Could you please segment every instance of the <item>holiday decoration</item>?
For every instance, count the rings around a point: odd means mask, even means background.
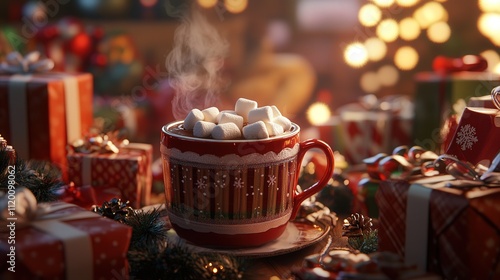
[[[500,173],[497,173],[498,161],[487,171],[459,160],[449,155],[441,155],[435,161],[424,163],[421,169],[423,175],[415,175],[404,180],[390,179],[381,181],[376,197],[380,212],[379,223],[379,250],[393,252],[404,258],[406,263],[416,264],[419,270],[436,272],[447,279],[457,278],[464,279],[475,278],[479,279],[496,278],[500,276],[498,268],[498,248],[500,244],[499,230],[500,224],[498,207],[494,207],[500,199]],[[448,173],[453,175],[441,175]]]
[[[455,114],[461,114],[461,108],[454,111],[455,104],[462,102],[467,103],[469,98],[483,96],[490,93],[491,89],[500,83],[500,75],[485,71],[485,63],[484,59],[478,56],[468,55],[460,58],[452,58],[436,57],[434,61],[434,72],[421,72],[416,74],[414,79],[416,83],[415,95],[414,99],[415,105],[415,113],[412,131],[412,136],[413,144],[418,145],[435,152],[442,153],[446,151],[447,147],[442,144],[446,141],[446,135],[442,136],[440,132],[446,120],[451,116]],[[457,60],[459,63],[454,64]]]
[[[0,251],[3,257],[15,253],[14,264],[10,266],[15,270],[14,278],[19,279],[97,279],[101,278],[110,279],[118,276],[128,280],[128,267],[126,255],[131,235],[131,227],[110,220],[71,204],[59,202],[47,203],[38,203],[32,193],[27,188],[16,188],[15,209],[7,208],[8,195],[1,197],[2,213],[1,222],[7,230],[6,224],[15,225],[15,246],[7,243],[9,232],[4,231],[0,232]],[[3,279],[9,279],[11,271],[4,270],[1,275]],[[10,217],[18,218],[14,222],[6,219]]]
[[[118,198],[114,198],[109,201],[104,201],[102,206],[94,206],[92,210],[93,212],[97,213],[102,216],[112,219],[119,222],[125,222],[126,218],[134,211],[128,204],[128,200],[127,202],[123,202]]]
[[[137,208],[149,204],[152,178],[151,170],[152,158],[152,147],[150,144],[134,143],[117,139],[116,135],[112,133],[111,134],[90,136],[73,143],[72,150],[67,154],[68,162],[68,179],[78,186],[83,186],[90,185],[95,188],[100,188],[113,189],[122,194],[121,197],[129,201],[133,207]]]
[[[459,159],[467,161],[475,165],[481,163],[482,165],[489,166],[493,158],[500,149],[500,143],[498,140],[500,137],[500,103],[497,98],[500,97],[500,87],[497,87],[492,90],[491,98],[492,102],[497,108],[493,109],[485,108],[479,108],[467,107],[463,113],[455,133],[445,153],[453,155]]]
[[[411,135],[411,126],[413,118],[413,107],[412,103],[408,98],[401,96],[391,96],[383,98],[379,100],[373,95],[368,95],[361,98],[359,102],[346,105],[338,109],[338,122],[328,126],[324,126],[320,127],[320,137],[332,145],[333,148],[345,156],[348,162],[354,164],[361,163],[364,158],[372,156],[382,152],[389,152],[394,147],[400,145],[406,145],[410,143]]]
[[[92,112],[92,76],[88,74],[75,74],[44,72],[51,68],[52,62],[47,59],[40,59],[39,53],[33,52],[23,57],[18,53],[12,53],[7,56],[7,60],[0,65],[0,108],[0,129],[4,138],[15,147],[19,158],[51,161],[63,171],[66,169],[66,145],[83,136],[83,132],[88,130],[91,126],[93,117]]]
[[[348,236],[348,244],[354,249],[366,254],[371,253],[377,251],[378,239],[377,230],[372,229],[373,225],[371,218],[363,216],[362,214],[357,213],[351,214],[348,218],[344,219],[344,223],[342,229],[342,236]]]

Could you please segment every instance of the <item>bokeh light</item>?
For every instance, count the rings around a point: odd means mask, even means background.
[[[403,19],[399,22],[399,36],[404,40],[408,41],[415,40],[420,35],[421,31],[420,26],[416,20],[412,17],[408,17]]]
[[[384,58],[387,52],[387,46],[385,42],[381,40],[376,37],[371,37],[364,42],[364,45],[367,51],[368,57],[369,60],[374,61],[379,61]]]
[[[363,74],[360,79],[360,85],[362,90],[368,93],[374,93],[380,89],[381,85],[379,82],[377,73],[372,71],[370,71]]]
[[[377,77],[379,81],[382,86],[392,86],[396,84],[398,82],[399,78],[399,72],[394,66],[390,65],[385,65],[381,67],[380,67],[378,71],[377,72]]]
[[[145,7],[150,8],[156,5],[158,1],[159,0],[140,0],[140,3]]]
[[[380,9],[375,5],[369,3],[364,5],[360,8],[360,9],[358,13],[358,19],[361,24],[365,26],[370,27],[375,26],[380,20],[382,16],[382,13]]]
[[[448,13],[440,3],[436,2],[428,2],[422,6],[415,11],[413,16],[418,22],[422,29],[426,29],[431,25],[439,21],[448,21]]]
[[[435,43],[443,43],[447,41],[451,35],[451,29],[447,23],[445,22],[438,22],[433,24],[428,28],[427,33],[429,40]]]
[[[418,0],[396,0],[396,2],[399,6],[406,7],[411,7],[415,5],[420,1]]]
[[[393,3],[394,5],[395,0],[372,0],[374,3],[380,7],[388,7],[392,5]]]
[[[319,102],[315,102],[309,106],[306,113],[308,121],[313,125],[319,125],[324,124],[330,119],[331,115],[331,111],[329,107],[325,103]]]
[[[360,67],[366,64],[368,60],[368,53],[365,47],[362,43],[356,42],[357,43],[352,43],[347,46],[344,51],[344,59],[348,65],[352,66],[353,67]]]
[[[395,66],[402,70],[412,70],[417,64],[419,60],[419,56],[417,51],[413,48],[409,46],[403,46],[398,49],[395,54],[394,59]]]
[[[218,0],[197,0],[199,6],[203,7],[204,8],[211,8],[215,6],[217,4]]]
[[[487,61],[488,67],[487,71],[493,72],[495,68],[500,62],[500,56],[495,50],[489,49],[491,50],[486,50],[480,53],[480,57],[481,56]]]
[[[398,37],[399,31],[399,27],[397,22],[393,19],[383,19],[378,25],[376,31],[377,36],[382,40],[386,42],[391,42],[395,41]]]
[[[248,0],[224,0],[224,6],[228,12],[235,14],[243,12],[247,7],[248,5]]]
[[[495,12],[500,13],[500,1],[496,0],[479,0],[478,4],[481,11],[486,12]]]
[[[478,28],[481,33],[488,38],[494,43],[497,45],[500,45],[496,43],[498,39],[500,32],[500,14],[494,13],[484,13],[479,17],[478,22]]]

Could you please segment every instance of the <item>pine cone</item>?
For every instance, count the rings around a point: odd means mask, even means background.
[[[342,231],[342,236],[353,237],[359,237],[363,236],[363,232],[365,231],[369,231],[373,225],[372,223],[372,219],[361,214],[357,213],[353,214],[351,214],[349,218],[344,219],[344,223],[342,228],[343,232]]]

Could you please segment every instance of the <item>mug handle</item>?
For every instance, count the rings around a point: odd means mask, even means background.
[[[320,179],[320,180],[301,192],[295,193],[293,200],[293,207],[290,220],[294,220],[298,212],[303,201],[321,190],[325,186],[332,177],[334,170],[334,155],[332,150],[329,145],[322,141],[317,139],[309,139],[299,144],[299,150],[297,160],[297,166],[300,167],[305,154],[309,150],[313,148],[317,148],[321,150],[326,156],[327,162],[325,172]],[[298,182],[298,177],[300,173],[298,171],[294,182]]]

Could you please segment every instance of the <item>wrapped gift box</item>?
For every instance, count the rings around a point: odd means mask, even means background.
[[[489,166],[494,157],[500,150],[500,112],[498,109],[480,108],[475,108],[469,107],[464,110],[453,137],[447,149],[446,153],[454,156],[460,160],[468,161],[474,165],[481,164],[485,166]]]
[[[58,200],[61,201],[77,205],[83,208],[88,210],[92,210],[93,206],[98,206],[102,205],[105,201],[109,201],[114,198],[120,198],[123,196],[121,190],[117,188],[101,187],[94,187],[89,185],[81,186],[77,186],[73,183],[70,183],[62,188],[58,196]]]
[[[129,201],[131,206],[138,209],[142,206],[149,205],[152,181],[152,173],[151,169],[152,161],[152,144],[132,143],[124,147],[121,147],[118,153],[105,153],[107,154],[95,153],[88,154],[80,153],[68,153],[68,172],[69,180],[73,182],[77,186],[81,186],[90,185],[96,188],[104,188],[119,189],[122,194],[120,198]]]
[[[500,189],[482,187],[458,189],[445,187],[446,183],[455,179],[448,175],[441,175],[418,180],[392,180],[382,181],[378,190],[376,197],[380,212],[379,221],[379,250],[394,252],[404,258],[408,264],[415,264],[422,269],[440,274],[446,279],[500,279],[499,251],[500,245]]]
[[[7,263],[5,259],[11,251],[11,246],[15,246],[15,273],[5,270],[0,275],[2,279],[128,279],[128,270],[127,253],[132,232],[132,228],[71,204],[59,202],[47,204],[39,204],[37,208],[44,207],[46,213],[31,221],[26,225],[22,226],[18,219],[15,231],[15,245],[10,245],[6,242],[9,232],[0,232],[0,249],[3,268]]]
[[[415,79],[414,108],[415,112],[412,133],[413,144],[424,147],[426,149],[441,153],[447,148],[440,145],[443,141],[441,134],[441,128],[449,116],[461,112],[455,112],[452,106],[462,99],[466,105],[470,98],[488,95],[493,87],[500,85],[500,75],[487,72],[461,72],[446,74],[440,74],[432,72],[424,72],[416,74]]]
[[[12,146],[16,147],[16,152],[20,158],[27,159],[48,160],[60,167],[62,171],[66,170],[66,163],[67,144],[82,137],[83,131],[88,131],[93,122],[92,103],[93,91],[92,78],[91,74],[72,74],[54,73],[29,74],[0,75],[0,131],[2,135]]]
[[[379,106],[374,106],[370,108],[360,103],[355,103],[346,105],[338,109],[338,116],[333,117],[328,124],[319,126],[319,137],[331,145],[333,149],[344,155],[349,163],[357,164],[362,162],[365,158],[370,157],[382,152],[389,153],[394,147],[402,145],[409,145],[411,141],[411,129],[413,118],[413,111],[411,102],[406,97],[398,96],[390,96],[385,99],[377,100]]]

